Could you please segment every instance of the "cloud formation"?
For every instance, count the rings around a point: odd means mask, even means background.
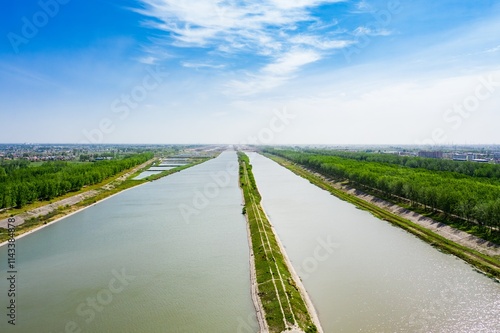
[[[205,48],[207,57],[211,54],[224,55],[252,54],[263,58],[265,63],[255,73],[247,73],[241,80],[231,82],[229,86],[234,87],[242,94],[249,94],[275,87],[293,77],[293,73],[298,71],[304,66],[319,60],[329,51],[340,49],[351,45],[352,41],[340,38],[333,33],[325,33],[325,29],[336,26],[330,22],[322,22],[321,18],[313,16],[313,10],[319,6],[341,2],[343,0],[262,0],[258,1],[216,0],[197,1],[191,0],[142,0],[143,8],[135,10],[150,19],[145,22],[147,26],[163,31],[172,46],[190,48]],[[261,84],[255,81],[262,80]]]

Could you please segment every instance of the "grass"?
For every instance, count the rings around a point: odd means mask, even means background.
[[[472,249],[458,244],[419,225],[354,196],[332,186],[319,177],[301,167],[290,162],[289,161],[277,156],[266,154],[266,156],[300,176],[308,180],[313,184],[328,191],[337,197],[369,212],[380,219],[387,221],[408,231],[435,247],[441,250],[454,255],[464,260],[488,276],[499,279],[500,277],[500,258],[488,256]]]
[[[246,215],[249,224],[250,234],[254,257],[256,276],[258,287],[258,295],[261,301],[270,332],[281,332],[296,324],[306,332],[318,332],[313,322],[300,292],[293,279],[270,223],[267,219],[260,203],[260,197],[251,170],[248,158],[244,153],[239,153],[240,169],[240,185],[243,191],[245,206],[243,211]]]

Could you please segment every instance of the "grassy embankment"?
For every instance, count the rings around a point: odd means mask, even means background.
[[[306,332],[318,332],[313,322],[302,297],[283,256],[272,228],[260,204],[261,198],[252,175],[248,157],[244,153],[238,152],[240,167],[240,185],[243,191],[245,202],[243,212],[247,217],[254,256],[258,294],[260,298],[270,332],[281,332],[292,327],[297,326]]]
[[[360,208],[368,211],[380,219],[385,220],[408,231],[437,248],[443,251],[454,255],[462,259],[475,267],[487,275],[494,278],[500,279],[500,258],[488,256],[467,247],[462,246],[435,233],[419,225],[354,196],[334,187],[323,179],[306,170],[302,167],[291,162],[283,158],[268,154],[266,156],[300,176],[308,180],[315,185],[330,192],[330,193],[343,200],[351,203]]]
[[[132,173],[124,180],[120,182],[119,178],[133,171],[137,166],[123,171],[118,174],[99,183],[91,186],[87,186],[76,192],[72,192],[56,198],[50,201],[38,201],[26,206],[21,209],[13,209],[8,211],[3,218],[23,213],[52,203],[64,199],[93,190],[97,191],[96,195],[85,199],[74,205],[61,207],[45,215],[26,220],[23,224],[16,227],[15,235],[18,236],[83,208],[120,192],[147,182],[156,180],[169,175],[183,170],[206,161],[211,158],[197,159],[192,163],[165,171],[139,180],[134,180],[135,177],[157,163],[155,159],[148,161],[146,165]],[[0,244],[9,238],[7,229],[0,228]],[[102,188],[107,185],[107,188]]]

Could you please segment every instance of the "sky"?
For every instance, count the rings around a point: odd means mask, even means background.
[[[417,1],[395,0],[294,0],[122,0],[25,0],[3,2],[0,14],[0,143],[144,143],[337,144],[500,144],[500,1],[426,0]]]

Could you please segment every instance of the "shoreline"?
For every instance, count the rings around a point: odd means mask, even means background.
[[[324,332],[320,323],[318,314],[300,278],[295,270],[275,229],[260,202],[261,198],[254,178],[251,172],[251,166],[248,156],[243,153],[239,153],[240,173],[240,187],[243,193],[244,207],[243,213],[246,217],[249,246],[253,257],[251,261],[252,297],[256,305],[262,307],[263,311],[256,311],[259,320],[260,332],[267,332],[260,320],[263,312],[266,316],[265,321],[268,331],[286,333],[304,333],[305,331]],[[256,252],[260,256],[258,261],[255,256]],[[267,285],[259,292],[260,287],[265,284]],[[273,282],[269,288],[267,282]],[[260,302],[255,302],[256,295]]]
[[[324,333],[323,329],[320,322],[318,313],[300,277],[297,273],[292,263],[280,238],[273,224],[271,219],[264,208],[264,199],[262,196],[260,205],[264,214],[265,218],[267,219],[275,238],[285,262],[290,272],[291,276],[299,290],[299,292],[305,303],[306,308],[310,315],[312,321],[316,326],[318,333]],[[247,220],[247,225],[249,236],[249,245],[251,248],[251,241],[249,224]],[[244,216],[247,218],[247,215]],[[244,196],[243,199],[244,202]]]
[[[266,320],[265,319],[265,312],[263,307],[262,302],[258,294],[259,292],[256,274],[255,263],[253,248],[251,244],[251,240],[250,229],[248,221],[246,221],[247,234],[247,238],[249,243],[250,253],[249,264],[250,262],[250,270],[251,292],[252,299],[256,312],[256,317],[260,328],[258,333],[269,333],[269,328]]]
[[[500,246],[448,225],[437,221],[431,218],[403,207],[391,202],[360,190],[353,188],[341,188],[339,184],[330,182],[333,185],[339,186],[338,188],[351,195],[353,195],[367,202],[377,206],[410,221],[428,229],[440,235],[449,240],[477,251],[489,256],[500,256]]]
[[[395,215],[408,220],[425,228],[449,240],[488,256],[500,256],[500,245],[490,242],[479,237],[438,221],[392,202],[351,186],[344,185],[340,182],[331,180],[320,173],[309,169],[301,165],[297,164],[295,165],[311,176],[318,177],[324,183],[347,195],[355,197]],[[293,170],[278,161],[265,155],[261,154],[263,157],[267,157],[291,171],[294,172]],[[287,159],[286,163],[291,163]]]
[[[309,295],[305,287],[302,282],[302,280],[295,270],[291,261],[277,233],[275,228],[265,210],[262,206],[262,210],[270,225],[272,231],[275,236],[276,240],[284,259],[286,264],[288,267],[295,284],[298,288],[301,295],[305,303],[307,310],[309,313],[313,322],[316,326],[318,333],[324,333],[324,332],[319,319],[319,316]]]
[[[144,183],[128,188],[113,194],[99,200],[89,205],[80,208],[76,210],[58,218],[45,224],[43,224],[33,229],[23,233],[15,237],[16,241],[24,237],[32,234],[35,232],[52,225],[65,219],[84,210],[100,203],[117,195],[125,192],[134,188],[147,184],[147,182]],[[0,247],[2,247],[9,243],[7,241],[2,242],[4,243],[0,243]]]
[[[62,212],[64,215],[54,220],[38,226],[17,236],[13,237],[17,240],[22,238],[35,232],[59,222],[68,217],[100,203],[117,195],[146,184],[158,179],[162,178],[189,168],[197,165],[201,163],[193,163],[187,167],[168,174],[156,179],[143,181],[138,180],[137,179],[138,183],[130,187],[121,190],[117,192],[104,197],[98,200],[97,201],[65,214]],[[118,177],[117,179],[122,178],[121,180],[122,182],[126,180],[130,177],[144,168],[151,163],[151,160],[138,166]],[[8,239],[0,244],[0,248],[8,244]],[[67,208],[70,209],[82,201],[79,201]],[[111,182],[102,187],[108,186]],[[92,198],[93,196],[88,197]],[[39,209],[40,207],[36,208]]]
[[[299,165],[282,158],[272,155],[265,154],[264,156],[270,159],[299,176],[309,181],[314,185],[351,204],[360,209],[366,210],[379,219],[384,220],[403,229],[421,239],[425,242],[438,249],[446,252],[463,260],[479,272],[495,280],[500,282],[500,272],[499,255],[495,256],[487,255],[471,246],[470,241],[472,235],[466,233],[466,237],[455,237],[459,240],[452,239],[447,233],[435,231],[427,225],[423,225],[424,219],[420,219],[419,214],[396,205],[395,209],[382,205],[382,199],[367,194],[361,191],[350,188],[345,188],[340,184],[328,180],[323,176]],[[443,227],[439,222],[432,220],[432,225],[439,229]],[[450,234],[464,233],[465,232],[455,229]],[[488,252],[492,250],[483,244],[481,244]],[[411,214],[410,219],[402,213]],[[452,228],[446,225],[445,227]],[[469,243],[463,244],[468,241]]]
[[[244,214],[247,233],[247,238],[249,249],[249,255],[250,277],[250,288],[252,301],[256,312],[256,316],[259,327],[259,333],[269,333],[269,328],[265,319],[265,312],[260,298],[258,294],[258,286],[256,274],[255,264],[255,260],[251,237],[250,224],[248,218],[246,214]],[[245,207],[245,202],[243,190],[240,186],[240,190],[242,202],[242,206]]]

